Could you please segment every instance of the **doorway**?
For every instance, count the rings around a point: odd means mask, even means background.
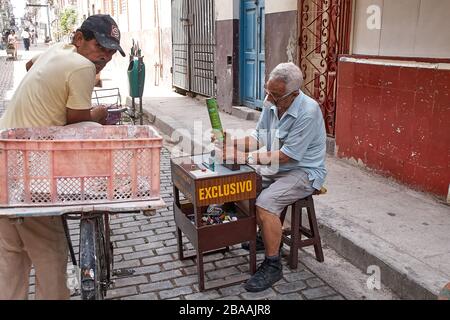
[[[265,2],[262,0],[243,0],[241,3],[241,26],[240,30],[241,38],[240,50],[241,64],[240,86],[241,98],[242,105],[255,109],[261,109],[265,94],[264,90],[265,78]]]

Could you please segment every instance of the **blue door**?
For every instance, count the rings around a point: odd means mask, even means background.
[[[241,42],[240,48],[241,66],[241,75],[240,79],[241,87],[241,100],[243,105],[253,108],[260,108],[264,99],[265,67],[265,47],[264,43],[265,15],[265,6],[263,0],[241,0]]]

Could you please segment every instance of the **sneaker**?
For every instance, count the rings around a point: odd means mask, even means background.
[[[245,289],[250,292],[258,292],[263,291],[269,288],[278,281],[282,279],[282,267],[281,260],[272,261],[266,258],[258,268],[255,274],[248,280],[244,286]]]
[[[265,248],[261,232],[259,231],[258,230],[256,237],[256,251],[257,253],[261,253],[265,251]],[[245,242],[241,244],[242,249],[249,251],[250,251],[250,244],[249,242]],[[280,242],[280,246],[279,249],[280,251],[283,245],[283,242]]]

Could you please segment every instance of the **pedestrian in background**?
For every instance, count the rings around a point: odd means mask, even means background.
[[[10,33],[11,32],[7,29],[3,31],[2,35],[2,39],[5,46],[5,48],[8,42],[8,37]]]
[[[18,42],[17,37],[14,30],[11,30],[8,36],[7,41],[7,46],[14,48],[14,59],[17,60]]]
[[[33,28],[30,33],[31,39],[31,44],[35,44],[36,40],[35,36],[35,32]]]
[[[17,50],[17,41],[18,43],[17,37],[14,30],[10,30],[10,31],[7,37],[7,43],[9,44],[13,44]]]
[[[29,51],[30,45],[31,35],[28,28],[25,28],[22,33],[21,35],[23,42],[25,50],[25,51]]]

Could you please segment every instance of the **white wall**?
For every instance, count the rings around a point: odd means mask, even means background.
[[[128,7],[129,27],[129,31],[137,31],[141,30],[141,0],[128,0]],[[151,1],[146,1],[149,2],[153,2]]]
[[[142,12],[142,30],[148,30],[154,27],[155,24],[154,19],[154,1],[145,0],[141,0]]]
[[[447,16],[450,12],[450,1],[446,0],[356,0],[355,11],[352,48],[354,54],[361,54],[391,56],[445,58],[450,58],[450,20]],[[366,12],[370,5],[375,5],[379,7],[381,12],[380,29],[369,30],[367,22],[371,20],[371,14]]]
[[[387,1],[384,1],[384,6],[382,12],[383,16],[380,43],[380,54],[390,56],[405,56],[412,55],[415,42],[415,37],[417,30],[417,20],[421,3],[421,0],[391,0]]]
[[[215,12],[216,20],[221,21],[226,20],[239,19],[240,1],[238,0],[216,0],[215,3]]]
[[[289,11],[293,11],[297,10],[297,0],[265,0],[265,10],[266,14],[281,12]]]
[[[128,15],[129,5],[127,5],[127,8],[121,13],[119,10],[120,5],[119,4],[120,0],[117,1],[118,4],[116,10],[117,14],[117,18],[116,22],[118,25],[121,32],[128,32],[129,30],[129,24]],[[126,0],[125,3],[129,2],[129,0]]]
[[[223,20],[239,19],[240,7],[240,0],[216,0],[215,3],[216,20],[220,21]],[[293,11],[297,10],[297,0],[265,0],[265,8],[266,14],[275,13],[280,12]]]
[[[83,21],[83,15],[86,15],[87,18],[87,0],[78,0],[77,4],[78,10],[77,10],[79,22],[78,26],[79,24],[80,26]]]
[[[171,3],[170,1],[162,0],[156,0],[159,1],[158,7],[159,5],[160,17],[159,15],[160,27],[163,28],[171,28]],[[146,2],[149,0],[141,0]]]
[[[421,0],[427,4],[420,7],[419,19],[416,36],[416,40],[414,50],[415,55],[419,56],[423,56],[426,54],[438,57],[443,57],[450,58],[450,0]],[[437,16],[437,20],[433,18]]]

